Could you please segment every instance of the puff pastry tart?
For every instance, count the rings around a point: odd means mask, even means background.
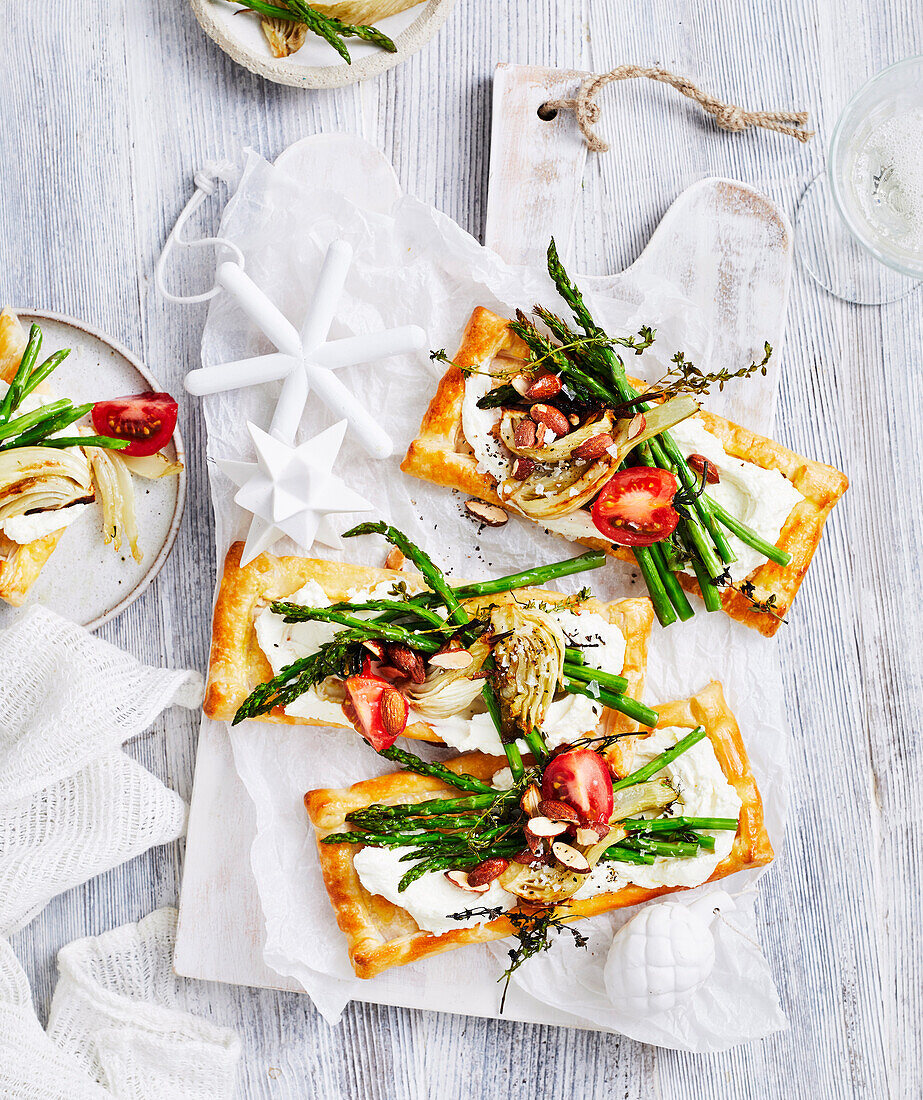
[[[461,633],[452,625],[440,627],[445,611],[421,574],[299,557],[278,557],[265,553],[243,568],[240,563],[243,545],[237,542],[228,551],[215,609],[205,712],[222,721],[247,716],[280,723],[357,728],[369,737],[368,706],[375,712],[370,740],[378,748],[388,739],[381,727],[382,704],[392,733],[396,714],[401,735],[462,748],[504,752],[495,725],[482,696],[490,655],[510,661],[510,672],[503,680],[509,719],[527,711],[552,748],[599,730],[633,729],[650,711],[636,702],[642,691],[653,608],[646,598],[623,599],[605,605],[585,592],[573,597],[519,582],[507,588],[502,580],[479,586],[455,586],[470,625]],[[618,710],[607,705],[608,691],[592,697],[596,673],[614,688]],[[352,621],[368,624],[369,635],[348,641],[342,654],[335,648],[348,637]],[[309,665],[329,656],[333,663],[299,684]],[[381,615],[387,618],[388,635],[378,633]],[[267,683],[276,687],[253,707]],[[556,576],[557,565],[541,569],[540,575]],[[579,659],[572,681],[563,675]],[[539,690],[546,670],[550,687]]]
[[[773,441],[699,408],[688,394],[646,401],[638,396],[644,385],[627,376],[614,349],[622,346],[586,321],[583,333],[574,333],[555,315],[539,311],[561,342],[551,342],[522,313],[512,322],[480,307],[470,317],[461,345],[442,378],[400,468],[410,475],[455,489],[529,519],[566,538],[639,564],[663,625],[693,613],[682,590],[703,594],[708,610],[719,609],[768,636],[776,632],[805,575],[830,512],[848,486],[847,478],[838,470],[803,457]],[[654,337],[648,329],[622,343],[641,352]],[[607,383],[607,364],[597,361],[600,346],[609,353],[617,385]]]
[[[21,605],[30,587],[37,579],[44,565],[54,550],[64,528],[23,544],[15,542],[0,529],[0,598],[16,606]],[[20,364],[27,342],[26,335],[17,317],[10,310],[3,310],[0,314],[0,379],[7,384],[11,382]]]
[[[363,978],[461,946],[513,936],[522,938],[513,963],[524,960],[541,938],[578,920],[766,864],[774,856],[764,824],[761,799],[736,722],[715,682],[694,697],[661,706],[656,729],[622,737],[607,748],[574,748],[530,767],[513,783],[503,759],[475,752],[451,759],[442,770],[407,757],[403,762],[410,770],[361,782],[347,789],[320,789],[306,793],[305,804],[316,835],[324,881],[356,975]],[[600,765],[601,751],[608,755],[612,769]]]
[[[102,506],[105,537],[118,551],[124,536],[139,561],[131,474],[158,479],[181,471],[181,464],[169,462],[159,451],[172,434],[176,418],[176,404],[166,393],[79,406],[50,394],[45,380],[69,354],[61,350],[40,363],[41,329],[34,324],[28,336],[10,309],[0,313],[0,550],[0,598],[16,606],[22,603],[67,527],[97,498]],[[172,422],[157,433],[150,430],[155,421],[150,414],[131,423],[142,429],[147,438],[128,440],[126,409],[152,406],[152,398],[171,410]],[[97,421],[103,410],[122,409],[120,426],[98,427]],[[91,412],[96,431],[77,422]]]

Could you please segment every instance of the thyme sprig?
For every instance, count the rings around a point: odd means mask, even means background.
[[[589,938],[567,922],[566,904],[531,907],[530,911],[506,911],[499,907],[477,907],[450,914],[450,919],[462,921],[480,916],[485,923],[504,917],[513,925],[518,943],[516,947],[509,950],[510,965],[497,980],[505,982],[500,1008],[502,1014],[512,974],[528,959],[551,948],[553,941],[552,934],[566,932],[572,935],[575,947],[586,948]]]
[[[714,383],[718,385],[719,392],[723,391],[725,384],[735,379],[751,377],[756,372],[765,377],[773,350],[768,341],[764,345],[764,355],[761,361],[753,361],[750,365],[733,371],[723,368],[714,372],[704,372],[687,359],[682,351],[676,352],[671,361],[674,365],[653,387],[654,392],[645,394],[649,399],[675,396],[679,393],[707,394]]]

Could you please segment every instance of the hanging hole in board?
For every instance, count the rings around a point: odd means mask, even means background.
[[[544,103],[538,107],[537,112],[538,117],[543,121],[553,121],[557,116],[558,112],[557,108],[551,106],[547,103]]]

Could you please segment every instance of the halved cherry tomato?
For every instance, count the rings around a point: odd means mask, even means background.
[[[351,676],[345,682],[348,699],[343,705],[344,713],[360,734],[378,751],[389,748],[407,726],[408,708],[405,698],[385,680],[367,673]],[[389,702],[394,709],[385,720],[382,711],[382,697],[389,692]]]
[[[562,801],[577,810],[588,824],[599,822],[608,822],[613,810],[613,791],[611,775],[603,759],[590,749],[572,749],[553,757],[544,769],[541,790],[543,800]]]
[[[125,455],[142,457],[155,454],[168,443],[175,429],[178,409],[176,401],[167,393],[148,392],[95,403],[91,414],[95,430],[100,435],[129,441],[129,446],[119,452]]]
[[[641,466],[628,468],[617,472],[604,486],[592,507],[592,519],[598,530],[608,539],[616,544],[628,546],[648,546],[667,538],[677,526],[679,515],[672,505],[673,498],[679,488],[676,478],[671,472],[657,468]]]

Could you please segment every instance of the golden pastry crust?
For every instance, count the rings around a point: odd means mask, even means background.
[[[378,802],[391,803],[417,801],[458,791],[432,779],[404,772],[360,782],[347,789],[318,789],[305,794],[305,805],[316,833],[321,870],[338,925],[346,937],[350,960],[358,977],[371,978],[394,966],[399,966],[471,943],[482,943],[507,937],[514,931],[506,916],[484,925],[436,935],[421,930],[408,912],[363,888],[354,866],[354,856],[361,846],[348,844],[323,844],[323,838],[346,827],[346,814]],[[766,865],[774,856],[763,820],[762,803],[735,718],[727,706],[720,684],[713,682],[695,696],[660,707],[659,728],[704,726],[726,778],[735,787],[742,803],[739,826],[730,854],[719,863],[708,881],[717,880],[744,869]],[[629,885],[617,891],[569,903],[567,920],[576,920],[644,902],[686,887],[650,889]],[[445,765],[455,771],[464,771],[486,781],[507,764],[505,759],[474,753],[454,758]]]
[[[37,579],[63,533],[64,528],[26,544],[17,544],[0,532],[0,598],[14,606],[21,606],[30,588]],[[27,344],[26,334],[19,320],[11,310],[4,308],[0,314],[0,378],[6,382],[11,382],[18,368]]]
[[[805,498],[790,512],[776,545],[793,555],[789,566],[782,567],[767,561],[746,578],[754,585],[756,599],[764,599],[775,593],[778,616],[756,611],[751,602],[734,589],[722,589],[721,604],[728,615],[768,636],[774,635],[798,591],[816,549],[829,513],[848,487],[848,478],[835,468],[805,458],[776,442],[704,410],[700,415],[707,429],[721,440],[728,454],[768,469],[778,469]],[[442,378],[422,422],[417,438],[412,441],[400,468],[407,474],[464,492],[494,504],[502,504],[496,492],[493,478],[477,469],[476,459],[462,432],[462,409],[465,386],[464,374],[455,363],[488,371],[495,356],[528,357],[520,339],[509,331],[508,321],[479,306],[470,317],[458,354]],[[626,561],[634,560],[629,552],[598,538],[573,540]],[[698,594],[695,577],[679,574],[683,588]]]
[[[0,533],[0,598],[13,606],[21,606],[31,587],[36,581],[55,548],[65,529],[62,529],[25,544],[17,544]]]
[[[207,716],[220,720],[232,720],[237,710],[254,688],[272,678],[272,668],[259,646],[254,625],[255,616],[274,599],[282,599],[303,587],[310,580],[317,582],[331,601],[344,600],[351,590],[371,588],[385,580],[409,580],[416,575],[398,571],[292,556],[283,558],[264,553],[243,568],[240,564],[244,544],[235,542],[228,552],[214,613],[209,673],[204,709]],[[601,614],[621,629],[626,641],[625,661],[622,673],[629,681],[628,695],[638,699],[642,690],[647,658],[647,642],[653,619],[653,609],[647,598],[633,598],[603,604],[593,598],[582,602],[580,608]],[[302,725],[331,726],[330,722],[289,716],[278,708],[258,720]],[[625,716],[605,710],[605,730],[631,730],[637,728]],[[404,736],[440,742],[428,724],[420,722],[408,727]],[[568,599],[564,594],[541,589],[521,589],[516,592],[553,603]],[[489,597],[492,602],[512,598],[502,594]],[[350,728],[346,719],[332,725]]]

